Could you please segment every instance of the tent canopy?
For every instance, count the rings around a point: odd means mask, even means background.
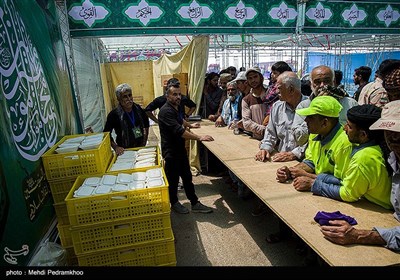
[[[250,45],[258,49],[267,48],[291,48],[295,47],[308,48],[318,48],[324,50],[340,46],[346,46],[347,49],[367,49],[372,52],[374,49],[383,48],[387,50],[400,48],[400,35],[384,35],[344,34],[326,35],[318,34],[286,35],[256,34],[252,35],[210,35],[210,52],[214,49],[240,49]],[[164,35],[160,36],[136,36],[114,37],[102,37],[101,39],[107,51],[130,50],[156,49],[175,50],[179,49],[186,45],[192,40],[193,36],[185,35],[169,36],[171,35]]]

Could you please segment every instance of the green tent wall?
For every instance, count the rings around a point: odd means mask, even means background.
[[[45,175],[41,159],[41,155],[45,152],[66,134],[74,134],[82,132],[75,100],[70,81],[63,42],[61,36],[56,10],[55,2],[51,0],[40,0],[36,1],[26,0],[13,1],[9,0],[0,0],[0,113],[0,125],[1,129],[0,144],[0,205],[1,265],[6,266],[23,266],[28,263],[55,216],[49,187]]]

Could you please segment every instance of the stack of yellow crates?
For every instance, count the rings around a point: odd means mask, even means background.
[[[71,190],[65,199],[67,207],[72,244],[80,266],[176,266],[176,260],[174,238],[171,226],[168,185],[164,170],[160,165],[149,167],[91,175],[78,176]],[[140,187],[136,185],[136,189],[127,183],[126,187],[117,179],[134,177],[158,171],[162,179],[154,185],[143,183]],[[91,195],[78,196],[81,187],[86,187],[89,180],[99,182]],[[110,177],[116,182],[111,191],[104,193],[95,193],[99,186],[104,186]]]
[[[125,171],[136,171],[145,170],[152,167],[162,167],[161,160],[161,154],[159,146],[144,146],[146,147],[129,148],[125,150],[124,154],[118,157],[114,152],[114,154],[110,164],[106,172]],[[154,151],[149,153],[156,154],[152,157],[143,156],[144,161],[140,161],[141,156],[136,156],[131,155],[134,153],[139,154],[143,151],[149,151],[147,150]],[[128,157],[132,157],[132,160],[128,160],[127,156]]]
[[[60,233],[61,241],[61,245],[67,250],[68,258],[67,258],[69,265],[77,264],[77,260],[74,254],[72,243],[72,239],[69,232],[69,222],[67,209],[65,199],[79,175],[97,173],[104,173],[107,169],[112,159],[112,154],[110,142],[110,133],[104,133],[90,134],[91,138],[93,136],[103,135],[102,140],[98,147],[94,149],[70,151],[70,152],[57,153],[58,147],[66,141],[74,142],[90,135],[86,134],[81,134],[65,136],[50,149],[46,153],[42,155],[42,160],[53,198],[55,210],[58,222],[57,226]]]

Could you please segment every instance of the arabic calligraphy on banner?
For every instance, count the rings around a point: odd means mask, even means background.
[[[211,1],[199,0],[140,0],[136,1],[124,0],[117,1],[109,0],[67,0],[67,5],[71,36],[91,36],[149,34],[181,34],[196,33],[200,34],[209,33],[244,33],[248,32],[257,33],[291,33],[295,32],[297,13],[297,0],[278,0],[260,1],[240,0],[236,1],[228,0]]]
[[[352,33],[366,33],[387,34],[391,33],[398,34],[400,26],[400,2],[387,3],[369,2],[346,2],[340,1],[318,2],[311,1],[307,4],[305,16],[304,32],[311,32],[337,33],[339,28],[342,30],[346,30]]]
[[[305,9],[301,9],[303,14],[299,16],[297,0],[275,0],[261,1],[240,0],[236,1],[228,0],[211,1],[201,0],[140,0],[136,1],[126,0],[67,0],[68,11],[71,36],[75,37],[92,36],[109,36],[155,34],[185,34],[192,33],[196,34],[263,33],[295,33],[297,20],[302,25],[301,19],[305,19],[303,32],[308,33],[326,33],[349,32],[353,33],[398,34],[400,25],[399,17],[400,3],[391,0],[386,2],[371,1],[308,1],[305,5]]]
[[[71,86],[65,50],[60,29],[55,1],[9,0],[0,0],[0,32],[1,36],[0,51],[0,104],[1,108],[0,121],[0,186],[0,249],[3,253],[0,262],[0,266],[18,265],[26,266],[36,251],[28,248],[36,248],[55,218],[49,186],[45,178],[42,162],[40,157],[64,135],[75,134],[81,131],[78,109]]]
[[[5,9],[0,10],[0,18],[1,25],[0,29],[3,40],[1,45],[0,76],[1,79],[0,88],[1,95],[6,99],[5,113],[10,121],[10,129],[15,146],[22,157],[27,160],[33,162],[39,160],[42,154],[57,141],[57,116],[55,110],[55,105],[50,94],[50,89],[43,71],[43,67],[39,58],[37,49],[33,44],[22,19],[14,9],[5,5]]]
[[[26,206],[27,215],[31,221],[36,217],[48,198],[50,198],[50,190],[49,185],[46,179],[44,170],[42,166],[39,166],[34,172],[30,174],[25,178],[24,178],[22,186],[23,190],[23,194]]]

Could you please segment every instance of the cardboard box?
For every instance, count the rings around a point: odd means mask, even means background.
[[[188,95],[188,73],[174,73],[176,74],[161,75],[161,86],[163,87],[163,91],[165,92],[167,83],[168,80],[172,78],[176,78],[180,81],[181,93],[184,95]]]

